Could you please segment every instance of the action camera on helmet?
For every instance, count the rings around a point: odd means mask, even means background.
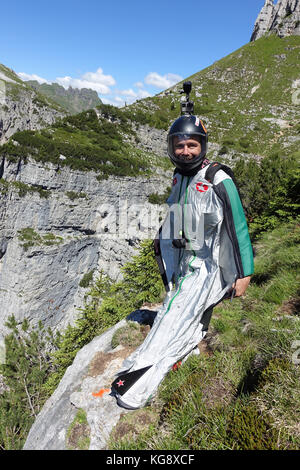
[[[192,83],[190,81],[183,83],[183,89],[179,92],[186,94],[185,98],[181,102],[181,116],[172,125],[169,131],[167,139],[168,147],[168,154],[172,162],[180,172],[187,175],[199,169],[203,161],[207,151],[207,132],[201,119],[193,114],[194,110],[194,104],[189,98],[192,88]],[[175,155],[175,141],[182,140],[182,141],[191,139],[197,140],[201,145],[201,149],[200,153],[189,160],[186,160]]]
[[[183,83],[183,90],[180,91],[181,94],[185,93],[186,97],[182,97],[181,102],[181,115],[192,115],[194,112],[194,104],[189,98],[192,88],[192,83],[189,81]]]

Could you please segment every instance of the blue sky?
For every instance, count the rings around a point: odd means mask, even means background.
[[[16,0],[1,3],[0,62],[21,74],[22,79],[29,79],[33,75],[49,82],[57,82],[66,86],[95,88],[103,102],[119,105],[132,102],[137,99],[153,95],[208,66],[242,46],[249,41],[256,18],[265,0],[215,0],[211,1],[193,0],[151,0],[147,1],[129,0],[84,0],[57,0],[45,1],[29,0],[25,1]]]

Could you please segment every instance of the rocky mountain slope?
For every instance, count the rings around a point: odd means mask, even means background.
[[[82,285],[83,276],[99,274],[101,270],[115,280],[120,274],[120,268],[134,252],[138,239],[145,236],[153,237],[158,227],[158,219],[149,221],[155,207],[147,201],[151,193],[163,193],[169,184],[171,173],[169,159],[162,159],[144,150],[134,148],[130,142],[136,137],[134,132],[122,135],[127,127],[124,122],[122,126],[103,118],[103,109],[68,118],[40,132],[27,131],[16,133],[9,142],[1,147],[0,182],[1,207],[0,212],[0,335],[6,335],[5,321],[13,313],[19,322],[25,317],[34,323],[42,319],[45,325],[61,329],[73,322],[83,304],[86,290]],[[146,145],[151,132],[144,127],[140,131],[139,146]],[[114,147],[109,139],[108,135],[115,139]],[[123,214],[128,206],[129,216]],[[125,215],[127,221],[122,224],[122,219]],[[158,137],[154,131],[153,140]],[[104,229],[110,231],[106,236]]]
[[[55,83],[49,84],[45,83],[41,84],[35,80],[31,80],[26,82],[30,86],[41,94],[49,98],[55,102],[60,106],[65,109],[67,113],[76,114],[81,112],[95,107],[100,105],[101,101],[96,91],[87,88],[81,89],[77,89],[70,87],[67,89],[60,85]]]
[[[108,387],[113,380],[114,376],[121,366],[123,361],[134,348],[129,348],[124,346],[112,347],[113,336],[126,328],[127,321],[124,319],[108,330],[104,334],[97,337],[77,354],[73,364],[68,370],[52,397],[47,402],[31,430],[23,450],[66,450],[66,448],[76,448],[83,433],[82,426],[77,429],[75,440],[71,435],[69,439],[70,430],[80,409],[87,417],[86,426],[90,443],[89,450],[103,450],[107,448],[107,443],[111,432],[120,418],[128,412],[117,405],[115,398],[110,395]],[[144,310],[136,311],[135,317],[142,324],[150,310]],[[59,414],[62,419],[56,420]]]
[[[300,4],[299,0],[280,0],[274,5],[274,0],[265,0],[265,3],[255,23],[253,32],[251,38],[251,42],[261,37],[266,33],[275,32],[279,37],[283,37],[293,35],[300,35]]]
[[[84,300],[85,288],[81,287],[82,281],[88,273],[98,275],[102,271],[115,279],[120,275],[120,268],[134,253],[137,240],[142,236],[153,237],[158,226],[154,224],[153,206],[148,203],[148,196],[156,191],[163,192],[169,183],[168,172],[165,176],[113,177],[99,181],[95,172],[84,173],[63,168],[58,170],[57,166],[50,164],[46,167],[30,160],[24,165],[19,166],[10,162],[4,165],[3,178],[0,182],[1,201],[0,230],[1,241],[0,248],[0,298],[0,331],[3,336],[7,331],[4,325],[8,317],[13,314],[19,322],[25,317],[35,324],[41,319],[45,325],[55,328],[63,329],[77,317]],[[130,210],[134,219],[133,211],[139,212],[143,206],[143,212],[135,222],[128,221],[121,234],[121,217],[126,216],[126,206]],[[115,216],[116,232],[110,237],[101,232],[107,218]],[[138,223],[144,225],[145,235],[137,229],[133,231]],[[152,214],[153,220],[152,233],[148,220]]]
[[[19,323],[26,316],[35,324],[41,317],[45,324],[58,329],[73,321],[84,301],[85,290],[82,281],[86,274],[95,279],[101,270],[115,278],[119,276],[120,266],[133,255],[137,238],[131,234],[121,239],[105,238],[98,228],[108,229],[108,207],[118,208],[115,215],[119,216],[120,201],[128,200],[132,203],[140,204],[147,209],[138,222],[139,229],[153,226],[147,221],[151,206],[147,204],[149,195],[154,192],[163,194],[169,183],[172,171],[165,156],[165,139],[168,126],[179,114],[179,91],[181,83],[152,98],[147,98],[121,110],[102,105],[80,115],[68,117],[39,131],[16,132],[7,144],[0,147],[1,204],[0,217],[0,295],[2,334],[6,332],[3,323],[9,314],[14,313]],[[233,162],[238,157],[262,159],[266,155],[276,155],[279,159],[299,154],[300,127],[299,114],[299,92],[300,86],[297,66],[299,62],[300,38],[296,35],[284,37],[273,34],[253,41],[202,71],[189,78],[193,83],[192,98],[195,102],[195,111],[205,122],[209,130],[209,158]],[[109,382],[109,376],[101,377],[106,371],[96,374],[95,379],[88,379],[86,374],[96,348],[111,355],[109,331],[108,342],[100,347],[101,339],[85,349],[79,355],[83,368],[76,372],[69,370],[57,392],[55,408],[51,399],[45,406],[26,446],[30,448],[64,448],[67,429],[81,405],[89,415],[95,432],[92,446],[100,446],[101,424],[92,400],[82,401],[85,389],[89,395],[105,380]],[[42,445],[37,436],[42,435],[51,409],[60,416],[61,422],[58,427],[51,427],[50,433]],[[66,384],[68,374],[75,372],[75,382],[83,394]]]
[[[52,100],[35,91],[18,77],[12,70],[0,64],[0,144],[6,142],[16,131],[40,129],[55,122],[59,118],[63,117],[67,114],[65,110]]]
[[[73,318],[78,307],[82,305],[84,293],[79,284],[84,274],[102,269],[116,277],[120,266],[133,250],[131,237],[118,243],[109,241],[106,246],[97,237],[96,230],[99,204],[106,203],[116,205],[119,199],[129,199],[133,192],[133,201],[146,203],[151,193],[163,194],[169,183],[168,176],[172,171],[166,156],[166,129],[179,113],[180,84],[154,97],[143,100],[120,110],[103,104],[91,111],[67,118],[39,131],[15,132],[12,139],[0,148],[1,203],[1,264],[0,285],[1,307],[1,330],[4,334],[4,320],[13,312],[20,320],[26,315],[35,321],[41,316],[47,324],[62,327]],[[195,102],[195,111],[205,122],[209,130],[209,158],[226,161],[240,157],[260,159],[271,154],[283,157],[297,154],[300,140],[299,97],[300,84],[295,65],[299,62],[300,38],[295,36],[281,38],[271,35],[248,44],[204,70],[189,78],[193,83],[192,98]],[[25,274],[29,271],[37,274],[29,277]],[[18,90],[25,85],[18,83]]]
[[[299,79],[300,37],[295,35],[281,38],[274,33],[267,37],[263,37],[247,44],[203,70],[187,78],[192,81],[193,87],[191,98],[195,104],[195,111],[203,120],[208,130],[209,138],[209,157],[225,158],[229,159],[241,156],[245,158],[261,158],[269,154],[290,155],[298,151],[299,143],[299,115],[300,83]],[[182,84],[180,83],[152,98],[148,98],[132,105],[130,109],[133,116],[143,122],[147,122],[150,126],[167,129],[180,112],[178,98]]]

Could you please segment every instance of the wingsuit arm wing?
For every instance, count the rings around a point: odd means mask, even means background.
[[[215,186],[215,192],[222,201],[224,209],[224,219],[226,226],[227,232],[231,241],[238,273],[238,278],[243,278],[251,275],[254,271],[253,251],[248,230],[247,222],[237,188],[231,178],[226,178]]]

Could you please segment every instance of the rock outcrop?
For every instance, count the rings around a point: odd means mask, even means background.
[[[108,330],[104,334],[97,337],[78,352],[72,365],[66,370],[65,374],[55,392],[48,400],[37,417],[30,431],[23,450],[66,450],[73,444],[76,449],[76,443],[72,442],[71,431],[78,409],[85,413],[87,421],[87,434],[90,444],[86,447],[90,450],[103,450],[107,448],[107,443],[112,430],[118,422],[121,416],[130,411],[118,406],[115,399],[110,393],[110,386],[122,364],[123,360],[135,349],[121,344],[116,347],[112,348],[112,338],[119,329],[126,328],[127,321],[124,319]],[[156,312],[154,307],[152,310],[144,309],[134,312],[129,316],[128,320],[132,320],[142,325],[152,325]]]
[[[24,83],[20,79],[12,70],[0,64],[0,144],[5,143],[15,132],[25,130],[37,130],[52,124],[58,119],[66,115],[66,111],[52,103],[42,96],[38,94],[30,87]]]
[[[265,3],[255,23],[254,30],[251,37],[251,41],[258,39],[268,32],[274,32],[281,37],[292,35],[300,35],[300,0],[279,0],[275,6],[273,0],[265,0]]]

